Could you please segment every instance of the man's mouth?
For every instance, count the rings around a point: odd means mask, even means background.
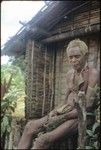
[[[80,68],[79,67],[79,64],[73,64],[73,68],[76,69]]]
[[[75,67],[79,66],[79,64],[73,64],[74,68]]]

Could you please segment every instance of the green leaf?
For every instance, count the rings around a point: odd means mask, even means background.
[[[8,133],[9,132],[11,132],[11,127],[9,125],[7,128]]]
[[[96,128],[97,128],[101,125],[97,122],[93,125],[92,129],[93,133],[95,132]]]
[[[9,125],[9,118],[6,116],[4,116],[1,124],[1,129],[2,135],[4,133]]]
[[[94,148],[90,146],[86,146],[86,149],[90,150],[88,149],[92,149]]]
[[[1,107],[5,107],[6,104],[7,106],[7,102],[3,101],[5,102],[2,101],[1,103]]]
[[[9,106],[9,107],[13,113],[15,110],[15,108],[13,106]]]
[[[94,134],[93,137],[95,139],[97,139],[98,135],[99,134]]]
[[[92,137],[93,137],[93,132],[90,130],[86,130],[87,134]]]
[[[95,116],[96,115],[95,112],[93,113],[87,113],[87,116]]]
[[[9,123],[9,118],[6,116],[4,116],[3,121],[4,126],[6,127]]]
[[[94,146],[97,150],[98,148],[98,141],[94,142]]]
[[[5,132],[6,128],[3,123],[2,121],[1,126],[1,138],[3,134]]]

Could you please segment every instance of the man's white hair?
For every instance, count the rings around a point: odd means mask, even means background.
[[[68,54],[69,49],[75,47],[79,46],[77,47],[79,47],[82,54],[84,55],[88,53],[88,47],[85,42],[80,40],[81,39],[74,39],[76,40],[72,40],[68,45],[67,49],[66,50]]]

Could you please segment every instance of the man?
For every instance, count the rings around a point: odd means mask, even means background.
[[[78,124],[78,116],[77,111],[75,107],[74,100],[77,100],[79,91],[84,91],[86,96],[86,103],[87,111],[89,111],[93,109],[94,99],[91,98],[94,97],[95,94],[94,89],[98,82],[98,73],[96,69],[94,68],[89,67],[87,63],[88,49],[87,45],[82,41],[78,39],[75,39],[69,43],[67,49],[66,48],[69,63],[70,63],[73,69],[70,70],[67,74],[67,86],[68,84],[67,92],[65,100],[65,104],[54,110],[48,115],[51,117],[55,117],[56,115],[60,115],[68,111],[68,119],[54,130],[40,135],[36,140],[32,149],[48,149],[49,147],[53,142],[66,135],[68,136],[70,132],[77,130]],[[39,128],[41,128],[47,121],[48,117],[46,116],[42,118],[34,121],[33,120],[29,122],[26,126],[24,130],[24,132],[18,146],[18,149],[28,149],[30,146],[33,136]]]

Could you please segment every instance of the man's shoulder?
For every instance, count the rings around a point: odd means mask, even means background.
[[[93,82],[99,84],[99,73],[97,69],[92,67],[90,67],[89,70],[89,83],[93,84]]]
[[[89,71],[90,75],[97,76],[99,75],[99,73],[97,69],[93,67],[89,67]]]

